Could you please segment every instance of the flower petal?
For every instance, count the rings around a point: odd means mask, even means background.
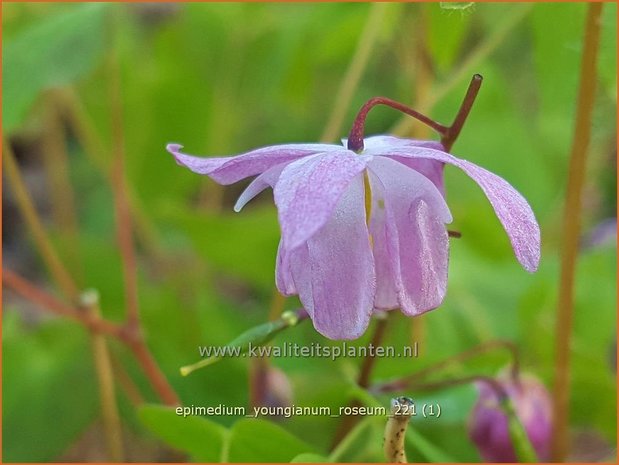
[[[298,293],[295,286],[290,266],[289,253],[283,246],[283,241],[280,240],[278,247],[275,272],[276,278],[276,285],[279,291],[282,295],[289,296],[294,295]]]
[[[234,206],[234,211],[238,212],[250,201],[261,192],[268,187],[273,187],[276,183],[281,173],[287,164],[288,163],[281,163],[281,164],[271,167],[253,180],[238,198]]]
[[[509,238],[516,256],[519,261],[527,271],[533,272],[538,268],[540,257],[540,230],[533,211],[523,196],[506,181],[502,178],[468,161],[457,158],[445,152],[429,148],[416,147],[407,150],[395,149],[382,154],[397,161],[404,159],[429,159],[451,164],[458,167],[478,183],[493,207]]]
[[[359,175],[350,181],[348,187],[341,197],[329,221],[313,237],[290,253],[290,267],[295,286],[299,293],[300,300],[312,319],[316,330],[330,339],[355,339],[362,335],[367,328],[372,313],[375,288],[375,277],[371,247],[366,223],[363,176]]]
[[[341,149],[340,151],[314,155],[294,162],[285,167],[274,189],[274,197],[278,212],[284,246],[290,251],[303,244],[329,220],[338,201],[352,179],[364,170],[367,162],[364,158],[356,156],[353,152]]]
[[[374,136],[365,139],[365,148],[364,153],[377,156],[383,155],[395,149],[400,149],[407,150],[415,148],[430,148],[442,151],[445,149],[439,141],[426,141],[411,139],[406,139],[389,136]],[[432,181],[439,190],[443,196],[445,196],[444,175],[444,163],[432,159],[414,158],[402,158],[397,160],[420,173]]]
[[[419,173],[385,157],[376,157],[368,166],[372,196],[372,205],[370,227],[373,243],[377,280],[375,308],[392,309],[398,307],[407,315],[417,315],[437,307],[443,302],[446,291],[448,264],[448,236],[444,224],[451,221],[451,215],[440,192],[428,179]]]
[[[278,164],[292,161],[302,157],[318,153],[333,151],[339,151],[343,149],[337,145],[321,144],[291,144],[271,146],[258,149],[234,157],[198,157],[182,153],[182,145],[176,144],[168,144],[166,148],[175,158],[178,164],[188,168],[195,173],[207,175],[217,182],[224,185],[231,184],[245,178],[259,174]]]

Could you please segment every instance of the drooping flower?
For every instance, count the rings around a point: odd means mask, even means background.
[[[505,372],[497,380],[510,398],[515,411],[540,461],[549,461],[552,429],[552,404],[549,394],[544,386],[538,379],[531,375],[520,375],[517,382]],[[508,420],[506,415],[500,407],[500,401],[497,393],[492,387],[485,383],[478,383],[479,396],[471,416],[469,424],[469,435],[478,448],[483,459],[488,462],[517,462],[517,458],[509,431]]]
[[[343,146],[326,144],[296,144],[269,146],[233,157],[203,158],[182,153],[180,145],[170,144],[167,148],[179,164],[222,184],[231,184],[248,177],[258,175],[242,194],[235,205],[236,212],[265,188],[272,186],[282,234],[276,261],[276,281],[279,291],[285,295],[298,295],[318,331],[330,339],[354,339],[363,334],[374,311],[399,308],[408,316],[419,315],[440,305],[446,293],[448,261],[448,235],[445,225],[453,220],[444,198],[443,165],[450,164],[458,167],[477,182],[486,195],[508,235],[517,258],[527,271],[536,271],[540,256],[540,232],[533,213],[525,199],[504,179],[470,162],[455,157],[445,151],[440,143],[405,139],[389,136],[376,136],[365,139],[363,152],[358,153]],[[371,193],[370,207],[366,209],[367,184]]]

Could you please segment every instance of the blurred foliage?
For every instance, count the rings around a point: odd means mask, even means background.
[[[182,142],[188,152],[225,155],[275,143],[313,141],[319,138],[373,5],[365,4],[89,4],[3,3],[3,134],[19,144],[23,166],[45,172],[41,142],[50,88],[68,86],[75,89],[108,150],[111,146],[107,59],[113,50],[120,58],[127,175],[160,256],[140,241],[140,303],[148,346],[186,405],[245,406],[248,402],[248,359],[230,359],[182,379],[177,369],[198,359],[197,345],[223,345],[248,329],[267,320],[273,287],[275,254],[280,233],[269,191],[235,215],[231,209],[242,183],[221,190],[206,179],[178,167],[164,149],[167,142]],[[496,337],[516,342],[522,352],[525,370],[536,373],[550,386],[553,371],[554,317],[558,278],[562,206],[577,91],[586,4],[531,4],[527,14],[474,67],[485,79],[478,101],[453,152],[503,176],[528,198],[542,226],[543,250],[540,271],[530,276],[515,262],[508,240],[477,185],[451,167],[446,170],[448,199],[461,240],[452,241],[449,291],[443,307],[423,317],[425,331],[417,360],[380,359],[373,379],[386,380],[414,371]],[[93,363],[87,334],[73,323],[41,316],[5,291],[3,305],[3,459],[8,462],[60,460],[100,416]],[[419,67],[429,67],[431,93],[457,73],[518,5],[463,3],[456,8],[434,4],[389,4],[376,45],[346,114],[348,123],[364,101],[377,94],[412,103],[415,88],[423,84]],[[117,389],[126,431],[140,438],[158,438],[195,461],[319,461],[329,459],[329,446],[341,419],[325,417],[243,419],[233,417],[183,418],[162,407],[147,405],[136,411],[121,389]],[[616,343],[616,248],[613,244],[582,249],[577,277],[571,402],[573,430],[594,432],[614,447],[616,435],[616,376],[613,356]],[[74,246],[81,261],[83,286],[100,290],[104,316],[117,320],[123,316],[123,286],[119,254],[115,240],[111,191],[101,171],[68,128],[68,168],[76,198],[80,235]],[[615,137],[616,121],[616,4],[605,4],[598,89],[585,197],[584,236],[616,211]],[[407,393],[422,402],[441,403],[441,420],[416,420],[409,437],[409,460],[479,461],[479,456],[465,435],[467,417],[475,399],[474,388],[467,386],[433,393]],[[294,405],[341,407],[356,396],[354,385],[360,359],[273,359],[291,383]],[[337,459],[349,461],[382,461],[382,418],[368,418],[354,429]],[[431,117],[450,122],[468,82],[468,75],[430,109]],[[508,361],[504,354],[490,354],[454,369],[454,373],[494,373]],[[331,344],[306,324],[283,332],[273,343]],[[157,401],[132,357],[114,343],[111,348],[149,402]],[[386,343],[397,347],[411,342],[411,320],[394,314]],[[367,134],[388,132],[400,118],[394,111],[377,110],[368,120]],[[16,233],[11,244],[29,240],[18,213],[4,219]],[[421,21],[425,26],[425,59],[417,60],[415,32]],[[157,450],[144,457],[129,448],[129,459],[158,460]],[[61,225],[48,221],[49,230],[57,240],[64,234]],[[27,274],[46,285],[36,261]],[[3,215],[8,211],[11,195],[3,196]],[[388,395],[370,401],[388,406]],[[296,308],[297,299],[287,299],[286,308]],[[369,333],[353,344],[368,344]]]

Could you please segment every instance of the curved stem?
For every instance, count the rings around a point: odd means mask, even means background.
[[[357,115],[354,122],[348,138],[348,149],[357,152],[363,151],[364,146],[363,142],[365,121],[368,113],[371,109],[377,105],[383,105],[388,106],[404,113],[418,120],[427,125],[442,135],[447,134],[448,128],[436,122],[428,117],[405,105],[385,97],[374,97],[368,101],[362,106]]]

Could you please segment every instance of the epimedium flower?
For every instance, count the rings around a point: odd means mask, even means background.
[[[364,333],[374,311],[400,308],[405,315],[416,316],[438,307],[446,295],[449,240],[445,225],[453,220],[445,200],[443,169],[445,163],[458,167],[479,184],[493,207],[510,240],[517,258],[527,271],[536,271],[540,256],[540,232],[533,213],[525,199],[504,179],[470,162],[455,157],[446,151],[450,143],[444,136],[442,142],[423,141],[387,136],[363,137],[363,126],[368,110],[376,104],[386,104],[410,114],[444,133],[463,123],[469,108],[460,112],[452,128],[446,128],[390,99],[377,98],[365,105],[359,113],[349,137],[343,145],[323,144],[290,144],[269,146],[231,157],[197,157],[184,153],[180,144],[170,144],[166,147],[179,164],[225,185],[258,175],[241,195],[234,208],[236,212],[267,187],[272,187],[282,234],[276,261],[276,282],[278,290],[285,295],[298,295],[318,332],[331,339],[355,339]]]

